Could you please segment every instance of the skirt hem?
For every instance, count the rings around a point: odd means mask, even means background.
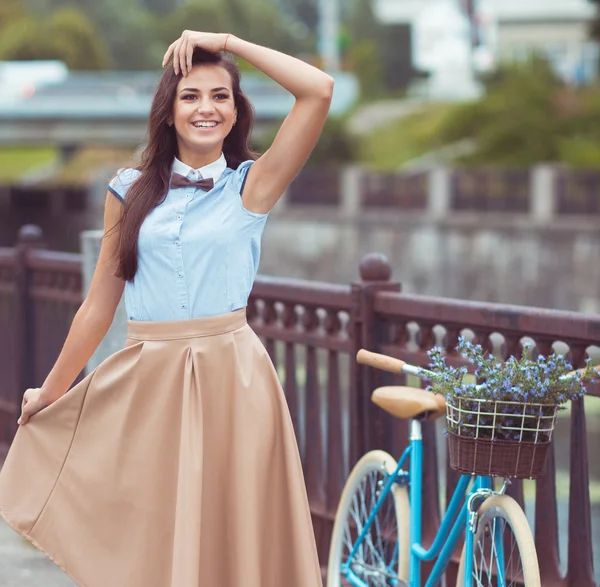
[[[79,583],[73,578],[60,562],[59,562],[30,535],[16,527],[7,516],[4,511],[0,510],[0,516],[10,528],[28,541],[54,564],[72,581],[79,587],[87,587],[85,584]]]

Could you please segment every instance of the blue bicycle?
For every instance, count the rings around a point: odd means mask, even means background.
[[[446,414],[444,399],[425,390],[405,387],[383,387],[374,391],[372,400],[395,417],[410,419],[410,442],[398,462],[386,452],[377,449],[364,455],[354,467],[344,487],[336,515],[329,553],[327,587],[421,587],[421,562],[436,560],[425,587],[438,586],[464,533],[465,539],[458,574],[457,587],[506,587],[510,586],[541,587],[541,582],[535,544],[526,516],[517,502],[505,493],[510,480],[505,480],[500,491],[494,491],[491,477],[462,475],[451,498],[436,537],[428,550],[421,543],[422,499],[422,470],[423,460],[421,426],[422,421],[435,419]],[[423,375],[424,370],[394,358],[361,350],[356,358],[360,363],[396,373]],[[410,456],[410,470],[405,470],[405,464]]]

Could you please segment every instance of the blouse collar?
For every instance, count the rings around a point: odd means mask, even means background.
[[[227,167],[227,162],[223,154],[215,161],[198,169],[192,168],[175,157],[174,159],[172,171],[174,173],[178,173],[192,180],[204,178],[212,178],[215,184]]]

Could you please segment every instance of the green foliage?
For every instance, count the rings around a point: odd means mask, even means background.
[[[464,158],[467,163],[493,163],[507,165],[529,165],[541,161],[556,161],[559,155],[558,137],[564,122],[556,114],[556,95],[562,85],[543,60],[535,60],[530,63],[503,68],[488,81],[486,95],[478,102],[457,107],[455,112],[440,129],[440,137],[448,143],[467,137],[476,139],[477,149],[475,153]]]
[[[0,29],[0,60],[20,60],[53,59],[57,57],[48,38],[43,33],[43,25],[31,16],[22,15],[12,19]]]
[[[237,35],[249,41],[264,45],[288,53],[295,54],[309,51],[311,47],[310,40],[304,29],[291,20],[283,17],[276,4],[270,0],[253,0],[253,2],[242,2],[243,10],[241,14],[241,21],[230,21],[227,25],[227,30],[235,30]]]
[[[487,93],[480,101],[457,106],[440,127],[440,137],[445,143],[468,137],[475,140],[477,148],[474,153],[461,159],[464,164],[492,164],[512,166],[527,166],[542,162],[557,162],[585,166],[600,166],[600,87],[582,89],[565,86],[554,74],[548,64],[543,59],[535,59],[527,63],[503,67],[497,74],[487,81]]]
[[[496,74],[486,80],[486,93],[479,100],[458,104],[424,106],[423,111],[395,121],[385,128],[376,130],[362,140],[361,159],[373,167],[387,170],[397,168],[407,161],[447,145],[451,145],[468,140],[473,147],[469,154],[454,158],[457,163],[469,165],[494,165],[516,167],[525,167],[545,162],[584,167],[600,167],[600,86],[580,88],[567,86],[557,78],[546,62],[539,58],[526,63],[503,66]]]
[[[16,3],[12,2],[13,9],[0,29],[0,59],[14,60],[58,59],[63,61],[72,69],[103,69],[109,66],[108,52],[102,38],[90,20],[79,10],[66,8],[55,12],[49,20],[39,20],[21,10],[14,10]],[[0,13],[7,14],[6,5],[1,6],[6,10],[0,10]]]
[[[426,153],[442,144],[438,136],[440,126],[446,118],[453,106],[434,104],[418,112],[396,120],[391,121],[383,127],[377,127],[373,132],[353,139],[357,145],[359,160],[371,168],[380,171],[393,171],[398,169],[401,165]]]
[[[307,164],[320,167],[337,167],[355,161],[357,157],[356,140],[346,130],[346,125],[342,119],[334,118],[329,118],[324,127],[319,140],[308,160]],[[276,125],[271,132],[264,134],[253,147],[260,153],[264,153],[270,146],[275,138],[280,125]]]
[[[16,181],[30,171],[55,163],[59,158],[60,154],[57,149],[45,147],[13,147],[0,149],[0,181],[5,182]]]
[[[372,99],[381,96],[386,93],[384,87],[384,69],[386,56],[382,54],[382,40],[384,27],[374,17],[371,0],[356,0],[349,13],[347,25],[346,58],[347,68],[358,76],[362,99]]]
[[[24,16],[26,12],[20,0],[0,0],[0,29],[5,25],[16,18]]]
[[[5,53],[20,59],[39,58],[46,53],[46,58],[61,58],[66,52],[76,68],[85,67],[79,64],[89,55],[89,69],[100,68],[102,63],[110,63],[112,67],[125,70],[158,69],[167,47],[187,29],[217,32],[231,31],[243,38],[294,54],[307,51],[312,46],[306,30],[284,17],[274,3],[269,0],[257,0],[250,3],[243,0],[193,0],[175,3],[164,0],[54,0],[22,0],[23,6],[16,0],[0,0],[0,23],[13,23],[19,18],[28,17],[27,24],[16,23],[7,40],[0,38],[0,47],[6,46]],[[57,11],[67,10],[87,16],[95,31],[103,33],[92,38],[84,31],[90,27],[83,23],[83,18],[61,17],[59,31],[62,38],[57,48],[47,39],[40,38],[51,34],[47,25]],[[33,21],[45,23],[43,28],[34,26]]]
[[[352,162],[356,159],[356,154],[355,139],[346,131],[343,119],[329,118],[325,125],[320,138],[308,161],[309,165],[317,165],[323,167],[331,167],[338,166]]]
[[[366,99],[377,97],[381,95],[383,88],[382,81],[383,77],[382,64],[379,58],[379,51],[376,39],[364,39],[358,41],[351,46],[348,52],[348,60],[352,70],[358,78],[361,92],[361,98]]]
[[[291,15],[294,19],[298,19],[302,24],[302,26],[310,30],[315,30],[318,22],[318,15],[317,0],[278,0],[278,3],[286,14]]]
[[[188,4],[173,12],[163,18],[161,23],[157,27],[157,36],[166,47],[181,35],[182,31],[187,29],[192,30],[199,30],[218,31],[225,30],[227,23],[227,19],[225,13],[216,9],[214,2],[209,1],[202,4]]]
[[[53,46],[57,54],[67,65],[72,70],[99,70],[108,68],[109,64],[108,50],[102,37],[98,32],[91,21],[81,12],[72,8],[64,8],[54,13],[51,18],[48,27]]]
[[[584,380],[591,381],[597,379],[589,358],[584,373],[568,374],[573,369],[564,356],[554,353],[547,357],[539,354],[534,360],[530,347],[524,346],[521,357],[510,356],[504,362],[483,350],[482,346],[460,336],[456,349],[473,367],[474,382],[465,382],[469,370],[465,366],[457,367],[447,364],[444,349],[436,347],[428,351],[430,359],[429,390],[444,396],[449,409],[447,422],[449,430],[463,436],[504,440],[541,442],[550,440],[557,408],[572,400],[583,398],[585,391]]]

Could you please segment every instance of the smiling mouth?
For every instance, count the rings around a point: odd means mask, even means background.
[[[216,127],[219,123],[220,122],[214,121],[199,121],[197,122],[191,123],[195,128],[206,129],[211,129]]]

